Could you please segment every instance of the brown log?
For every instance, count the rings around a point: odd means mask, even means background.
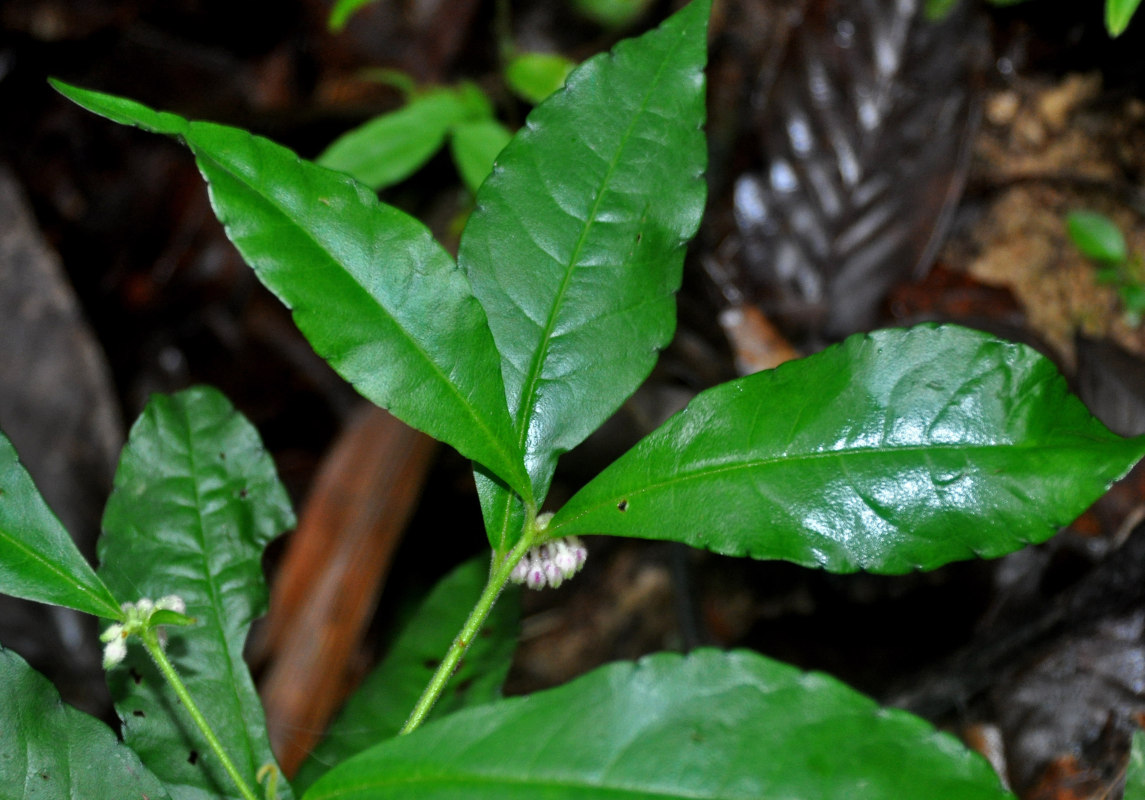
[[[437,443],[372,405],[356,412],[326,457],[274,581],[270,612],[255,658],[266,663],[260,685],[272,746],[287,777],[293,775],[349,692],[347,672],[375,610],[392,557],[422,488]]]

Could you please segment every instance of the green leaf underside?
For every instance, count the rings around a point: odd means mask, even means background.
[[[819,800],[934,800],[978,800],[1011,798],[986,762],[922,720],[900,711],[879,709],[873,701],[825,675],[805,673],[753,653],[698,650],[686,657],[660,653],[637,662],[608,665],[560,688],[463,711],[381,745],[338,767],[311,788],[304,800],[398,797],[408,800],[485,799],[601,800],[815,798]]]
[[[436,668],[437,660],[445,653],[483,589],[488,573],[488,558],[479,557],[458,567],[437,585],[396,640],[386,658],[347,702],[343,711],[327,732],[325,738],[294,778],[295,791],[302,792],[331,767],[398,733]],[[520,599],[514,590],[502,595],[429,717],[438,719],[460,709],[497,700],[516,648]]]
[[[104,516],[104,535],[100,542],[100,574],[114,590],[131,599],[181,595],[197,625],[169,628],[167,651],[194,698],[239,769],[253,786],[258,767],[272,761],[263,709],[241,654],[252,621],[266,610],[267,594],[260,561],[267,543],[294,523],[289,501],[255,429],[217,391],[198,387],[170,397],[154,396],[132,430],[115,476],[115,487]],[[175,800],[200,800],[238,797],[231,781],[139,643],[131,643],[125,664],[108,675],[113,697],[124,727],[124,739],[164,782]]]
[[[1106,0],[1106,25],[1109,35],[1115,37],[1121,35],[1127,28],[1139,5],[1141,0]]]
[[[1123,234],[1113,221],[1100,213],[1085,211],[1074,211],[1067,215],[1067,229],[1072,241],[1085,256],[1102,262],[1120,263],[1126,260],[1128,252]]]
[[[538,501],[545,496],[557,457],[580,442],[606,420],[647,376],[675,329],[675,295],[680,283],[685,246],[698,226],[705,198],[704,79],[708,2],[697,0],[647,35],[620,43],[613,52],[596,56],[571,73],[564,87],[531,113],[526,123],[497,159],[498,166],[477,195],[477,206],[460,240],[459,261],[487,315],[500,352],[509,407]],[[501,489],[491,486],[483,510],[495,550],[512,544],[515,532],[503,534],[512,499]]]
[[[121,615],[119,604],[79,551],[70,535],[48,507],[18,457],[10,441],[0,432],[0,592],[25,599],[64,606],[111,619],[118,619]]]
[[[483,182],[491,172],[496,158],[513,136],[502,124],[492,118],[459,123],[453,127],[451,134],[451,152],[456,165],[466,187],[475,195]]]
[[[0,796],[42,800],[73,800],[79,798],[130,800],[160,800],[169,797],[159,780],[146,769],[132,750],[118,741],[114,732],[100,721],[64,704],[49,680],[35,671],[14,652],[0,648],[0,770]]]
[[[373,119],[339,137],[315,161],[320,165],[347,173],[362,183],[376,190],[392,185],[408,177],[427,162],[442,146],[451,127],[471,116],[471,110],[463,95],[451,89],[437,89],[415,97],[405,107]]]
[[[447,443],[490,470],[523,495],[531,494],[508,415],[496,350],[483,311],[450,257],[420,222],[378,201],[370,191],[346,176],[302,160],[285,148],[232,127],[186,121],[172,114],[157,113],[135,102],[55,83],[57,88],[76,103],[112,120],[179,137],[191,148],[210,187],[212,205],[231,239],[265,285],[293,310],[295,321],[314,349],[363,395],[413,427]]]
[[[971,556],[994,557],[1045,539],[1084,510],[1145,453],[1145,438],[1125,440],[1106,430],[1071,394],[1051,363],[1031,349],[955,326],[921,326],[856,336],[817,355],[707,390],[584,487],[553,518],[548,529],[553,536],[597,533],[677,541],[727,554],[786,560],[841,573],[861,569],[888,574],[932,567]]]

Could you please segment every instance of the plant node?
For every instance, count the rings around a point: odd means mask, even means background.
[[[103,663],[104,669],[110,669],[122,662],[126,656],[128,638],[133,635],[139,635],[156,628],[159,641],[164,644],[166,640],[165,631],[157,626],[169,624],[187,625],[194,621],[185,615],[186,605],[183,599],[176,595],[168,595],[154,601],[148,598],[142,598],[135,603],[129,602],[123,603],[121,607],[123,614],[122,620],[109,626],[100,636],[100,640],[105,643]]]

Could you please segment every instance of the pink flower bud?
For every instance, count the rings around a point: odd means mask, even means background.
[[[574,554],[576,563],[576,570],[579,571],[583,566],[587,559],[587,549],[576,535],[567,537],[568,545]]]
[[[525,583],[530,589],[539,590],[545,587],[546,583],[546,577],[543,567],[538,561],[532,560],[527,575]]]
[[[543,562],[543,568],[548,585],[555,589],[559,587],[565,578],[564,575],[553,559],[548,559]]]
[[[563,539],[553,543],[553,562],[564,579],[571,578],[577,571],[579,567],[576,554],[572,547]]]
[[[527,552],[518,563],[514,567],[510,575],[510,581],[519,585],[525,583],[532,564],[532,560]]]

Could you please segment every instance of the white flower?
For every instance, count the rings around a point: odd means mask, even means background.
[[[169,610],[181,614],[186,614],[186,603],[179,595],[168,595],[161,598],[155,602],[155,609]]]
[[[110,669],[123,661],[127,652],[127,638],[128,634],[123,625],[117,623],[108,627],[99,638],[105,643],[103,662],[103,669]]]
[[[126,655],[128,638],[133,635],[141,635],[146,631],[154,629],[161,646],[165,645],[167,640],[166,629],[152,623],[152,616],[156,611],[166,610],[184,614],[186,610],[185,600],[176,595],[167,595],[154,602],[148,598],[142,598],[135,602],[126,602],[121,605],[123,615],[122,622],[110,625],[100,636],[101,641],[105,643],[103,663],[105,669],[109,669],[122,662]]]

